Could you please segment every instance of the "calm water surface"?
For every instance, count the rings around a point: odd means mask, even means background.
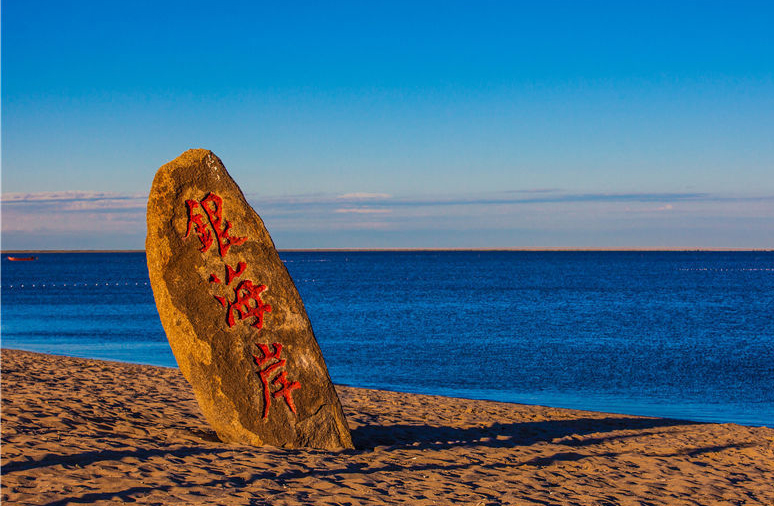
[[[358,386],[634,414],[774,426],[774,252],[286,252],[281,254],[301,293],[334,382]],[[176,366],[158,318],[151,292],[143,253],[40,254],[35,262],[2,262],[2,347],[167,366]]]

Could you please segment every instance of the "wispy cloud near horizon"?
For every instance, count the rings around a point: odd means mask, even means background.
[[[2,194],[0,201],[5,204],[23,203],[30,202],[63,202],[86,201],[121,200],[128,200],[145,199],[146,196],[139,194],[129,194],[113,192],[66,191],[50,191],[48,192],[7,192]]]
[[[144,230],[146,202],[146,197],[141,195],[105,192],[63,191],[59,192],[16,193],[3,193],[0,199],[2,207],[2,233],[31,233],[39,234],[48,232],[61,233],[91,233],[125,231],[132,234],[137,234]]]
[[[390,194],[380,193],[354,192],[356,193],[348,193],[340,195],[336,198],[343,200],[358,200],[381,199],[388,199],[392,196]]]
[[[752,202],[767,201],[774,202],[774,195],[725,195],[702,192],[627,192],[623,193],[605,192],[597,192],[574,193],[548,189],[546,190],[522,190],[484,193],[472,195],[435,195],[395,196],[384,194],[369,194],[367,205],[391,208],[463,206],[514,205],[565,203],[603,203],[607,202],[636,203],[670,203],[687,201],[692,202]],[[249,200],[270,208],[316,206],[341,206],[344,195],[334,197],[324,194],[314,194],[279,197],[271,196],[259,196],[254,194],[249,196]],[[353,197],[353,204],[359,199]]]
[[[335,213],[344,214],[348,213],[359,214],[388,214],[393,211],[389,209],[377,208],[361,207],[356,208],[340,208],[333,211]]]
[[[248,194],[248,200],[261,215],[274,236],[293,235],[302,244],[290,244],[286,247],[326,247],[330,245],[314,243],[319,234],[329,231],[326,240],[334,241],[338,235],[347,247],[373,246],[373,243],[358,245],[357,233],[381,231],[399,235],[427,229],[428,234],[454,231],[462,246],[476,245],[486,247],[492,244],[471,244],[483,230],[500,231],[504,242],[498,246],[535,246],[520,243],[519,236],[529,230],[538,235],[554,231],[571,231],[576,234],[586,229],[588,237],[619,229],[628,231],[645,230],[707,230],[708,223],[742,223],[751,228],[750,242],[760,247],[770,246],[772,233],[755,235],[754,230],[774,229],[774,196],[683,192],[570,193],[555,189],[533,189],[474,194],[395,196],[384,193],[312,194],[283,196],[263,196]],[[53,249],[60,234],[91,236],[123,234],[137,248],[141,248],[145,230],[146,195],[110,192],[63,191],[30,193],[4,193],[1,198],[3,239],[13,239],[5,248],[25,249],[25,237],[51,237]],[[696,246],[717,246],[709,243]]]

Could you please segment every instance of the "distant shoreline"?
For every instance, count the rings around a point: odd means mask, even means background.
[[[296,248],[278,249],[279,252],[402,252],[773,252],[774,248],[637,248],[583,248],[561,247],[537,247],[533,248]],[[135,250],[0,250],[0,255],[12,254],[87,253],[144,253],[144,249]]]

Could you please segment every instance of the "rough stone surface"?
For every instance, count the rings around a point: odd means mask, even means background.
[[[192,386],[203,413],[222,441],[293,448],[306,447],[326,449],[353,448],[349,430],[314,334],[299,295],[263,223],[217,157],[209,150],[189,150],[157,171],[148,200],[146,252],[150,278],[160,318],[181,371]]]

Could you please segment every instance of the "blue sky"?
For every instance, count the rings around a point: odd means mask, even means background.
[[[774,248],[774,17],[771,2],[220,2],[26,2],[2,1],[2,249],[141,249],[145,238],[145,200],[156,169],[190,147],[210,148],[221,158],[266,223],[279,248],[381,247]]]

